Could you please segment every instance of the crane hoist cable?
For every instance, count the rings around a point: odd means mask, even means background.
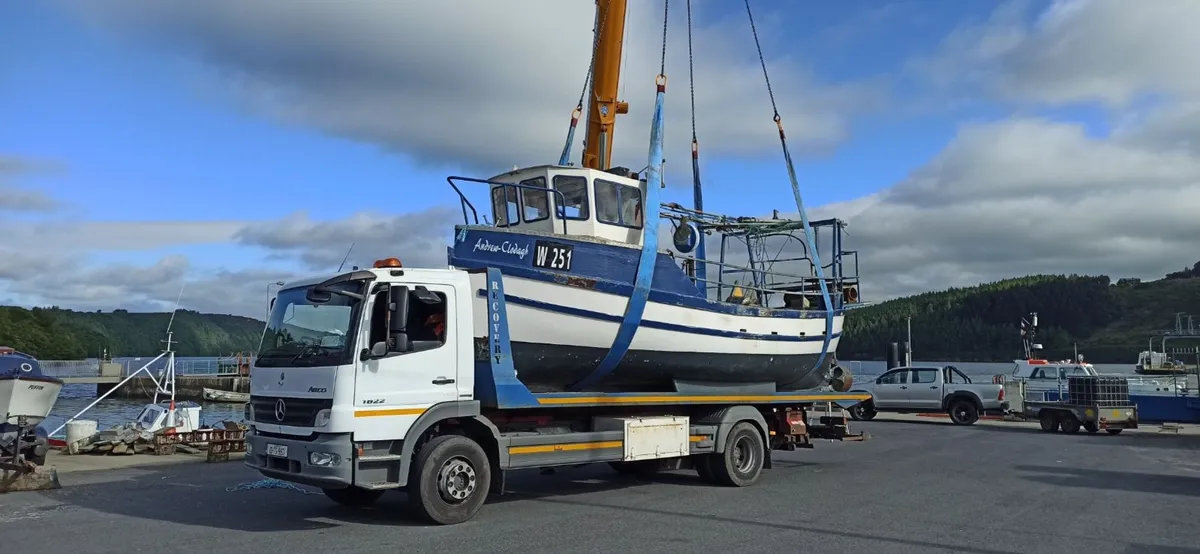
[[[773,112],[773,120],[776,124],[796,204],[805,234],[808,249],[811,255],[816,276],[824,305],[825,315],[825,327],[824,340],[821,353],[813,367],[819,368],[827,356],[833,333],[833,317],[835,308],[828,290],[813,231],[804,206],[792,158],[787,143],[785,131],[773,92],[751,9],[749,0],[744,0],[758,56],[762,69]]]
[[[568,165],[575,134],[589,86],[593,81],[598,48],[601,35],[608,13],[608,5],[606,4],[604,11],[596,16],[597,23],[595,29],[590,61],[578,102],[572,113],[566,140],[559,161],[560,166]]]

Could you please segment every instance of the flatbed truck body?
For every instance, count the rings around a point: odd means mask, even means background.
[[[286,315],[345,312],[346,352],[325,345],[272,356],[267,340],[251,376],[251,400],[247,407],[247,465],[270,477],[320,487],[332,500],[349,505],[369,505],[386,490],[403,489],[417,514],[434,523],[453,524],[473,518],[490,492],[503,493],[507,471],[606,462],[623,472],[651,473],[663,469],[694,469],[703,479],[730,486],[750,486],[771,463],[771,451],[811,447],[813,437],[850,438],[844,409],[871,397],[866,393],[721,391],[708,394],[665,392],[532,392],[521,381],[511,358],[502,277],[496,268],[477,271],[406,269],[376,263],[376,269],[352,271],[321,282],[301,282],[281,289],[265,334],[282,334]],[[434,346],[411,340],[413,303],[442,307],[445,337]],[[809,410],[822,402],[838,413],[810,425]],[[471,314],[469,296],[479,294],[488,297],[486,314]],[[487,338],[475,339],[475,316],[486,317]],[[300,363],[310,351],[326,357]]]

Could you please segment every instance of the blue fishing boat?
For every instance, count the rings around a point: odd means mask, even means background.
[[[578,390],[717,391],[780,391],[849,386],[844,372],[835,370],[835,356],[847,309],[860,302],[856,252],[843,249],[844,220],[809,221],[802,203],[780,116],[774,114],[797,205],[798,218],[725,216],[704,211],[699,172],[699,142],[693,130],[693,208],[661,202],[663,110],[667,78],[658,75],[650,152],[645,170],[635,171],[610,164],[616,115],[627,112],[629,105],[617,99],[625,14],[625,0],[598,0],[592,61],[584,91],[571,117],[567,141],[557,164],[518,168],[489,178],[451,177],[447,180],[460,197],[464,220],[448,253],[449,266],[464,269],[496,268],[503,272],[513,357],[522,371],[521,380],[537,392]],[[569,163],[574,134],[587,97],[591,97],[581,167]],[[482,218],[464,190],[469,185],[487,185],[490,209]],[[484,322],[475,331],[478,355],[487,355]],[[670,247],[659,246],[661,223],[671,224]],[[476,311],[486,315],[485,291],[479,290]],[[817,250],[817,232],[824,231],[829,248]],[[708,245],[720,247],[715,261],[705,253]]]

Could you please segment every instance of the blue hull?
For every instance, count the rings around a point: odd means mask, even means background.
[[[1138,395],[1130,394],[1130,400],[1138,407],[1138,418],[1140,422],[1153,423],[1167,422],[1190,423],[1200,423],[1200,398],[1175,396]],[[1058,391],[1046,391],[1045,396],[1046,400],[1053,401],[1060,399]]]

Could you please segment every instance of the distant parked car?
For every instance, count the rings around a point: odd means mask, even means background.
[[[1000,384],[975,384],[964,374],[953,366],[940,367],[900,367],[892,369],[881,375],[871,384],[856,387],[853,391],[870,393],[873,398],[858,404],[848,411],[854,420],[871,420],[878,412],[911,413],[946,412],[955,425],[973,425],[985,411],[1008,411],[1009,403],[1004,397],[1004,386]]]

